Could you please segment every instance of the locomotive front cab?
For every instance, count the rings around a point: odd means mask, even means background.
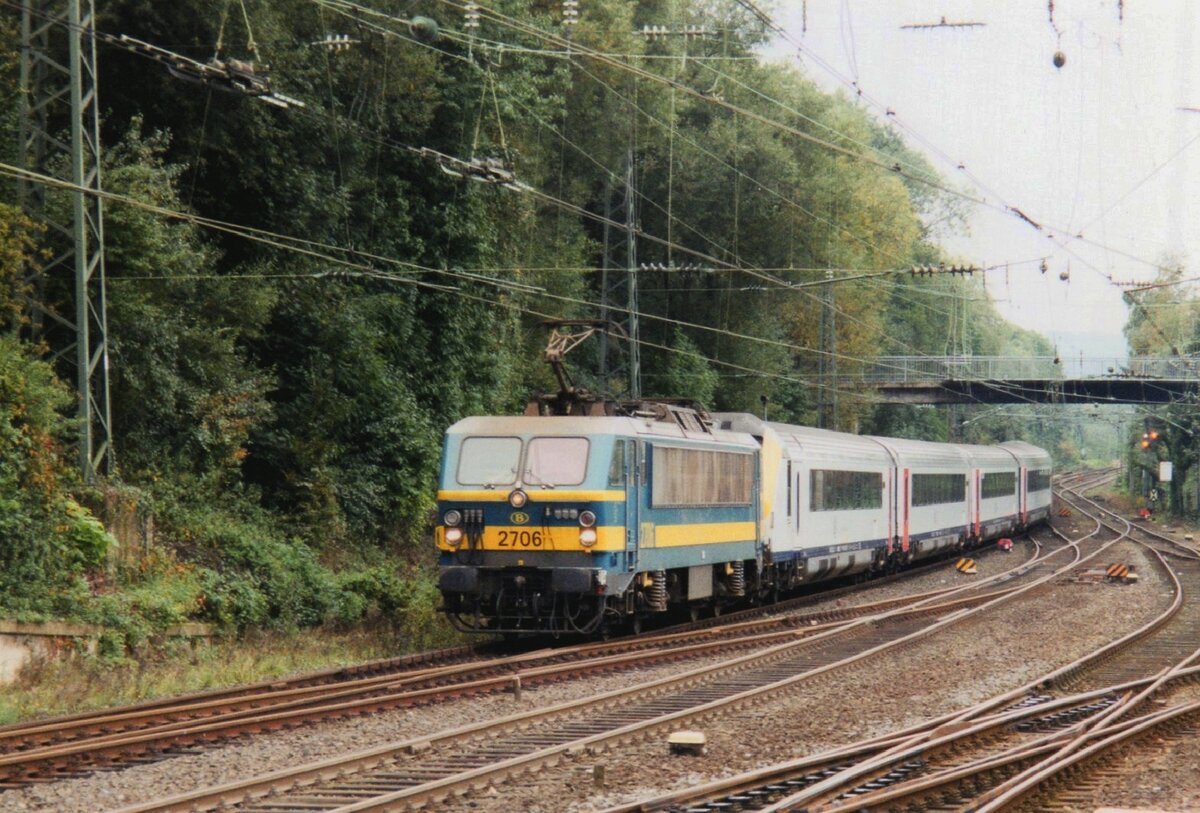
[[[609,596],[622,594],[631,579],[632,537],[625,528],[632,441],[621,437],[610,424],[625,424],[621,419],[556,417],[480,418],[462,420],[448,431],[444,449],[435,540],[439,555],[439,586],[448,618],[458,629],[473,632],[594,632],[602,623]]]

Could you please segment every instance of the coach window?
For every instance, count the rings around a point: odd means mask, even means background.
[[[813,470],[810,475],[810,510],[815,511],[875,509],[882,507],[883,501],[882,495],[883,485],[882,474],[875,472],[826,470]]]
[[[511,437],[477,437],[467,437],[462,443],[459,456],[457,482],[463,485],[478,485],[487,486],[510,485],[515,482],[519,465],[522,443],[521,438]]]
[[[625,468],[625,441],[619,439],[615,441],[612,457],[610,461],[608,484],[611,486],[624,486],[626,481]]]
[[[1016,474],[1012,472],[994,472],[984,474],[982,478],[981,490],[983,499],[1012,496],[1016,493]]]
[[[1028,472],[1027,477],[1027,488],[1029,492],[1048,490],[1050,487],[1050,471],[1046,470],[1033,470]]]
[[[965,476],[958,474],[913,474],[912,479],[912,503],[914,507],[964,502],[965,493]]]
[[[530,440],[527,450],[523,480],[528,485],[541,485],[549,487],[578,485],[583,483],[586,475],[589,447],[589,440],[581,437],[541,437]]]

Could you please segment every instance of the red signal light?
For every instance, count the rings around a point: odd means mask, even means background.
[[[1158,440],[1161,434],[1156,430],[1151,430],[1149,434],[1149,438],[1152,442]]]

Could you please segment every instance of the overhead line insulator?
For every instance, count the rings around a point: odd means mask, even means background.
[[[936,266],[932,265],[915,265],[910,268],[910,275],[920,276],[946,275],[944,274],[969,276],[982,269],[975,266],[970,266],[948,265],[943,262]]]

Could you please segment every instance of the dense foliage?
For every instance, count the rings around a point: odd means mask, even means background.
[[[306,103],[289,109],[176,79],[155,63],[109,45],[100,50],[106,188],[157,210],[112,200],[107,207],[110,346],[119,480],[140,489],[169,545],[141,576],[162,581],[164,618],[203,617],[235,627],[352,622],[372,612],[427,611],[432,602],[419,571],[443,428],[464,415],[517,410],[528,391],[550,385],[538,360],[544,317],[598,317],[606,212],[616,211],[632,156],[639,241],[642,355],[648,394],[693,396],[717,408],[757,410],[764,395],[778,420],[815,421],[821,290],[826,268],[883,271],[944,259],[928,224],[961,222],[954,199],[891,171],[893,162],[933,175],[921,158],[847,97],[825,93],[793,66],[761,61],[762,26],[732,4],[588,0],[570,48],[489,19],[475,40],[464,36],[455,4],[377,0],[358,15],[315,0],[245,0],[252,32],[226,2],[115,0],[102,4],[99,26],[206,60],[222,42],[222,57],[250,58],[251,33],[277,90]],[[52,528],[63,504],[48,471],[62,472],[64,390],[28,349],[6,339],[0,348],[0,407],[9,411],[0,456],[0,500],[34,501],[0,527],[7,578],[47,568],[49,549],[75,574],[95,560],[103,546]],[[836,354],[843,373],[878,353],[1050,352],[1044,341],[1002,323],[974,280],[914,280],[888,275],[835,284]],[[843,393],[833,417],[838,427],[946,438],[944,411],[876,408],[862,395]],[[0,279],[10,291],[35,251],[54,247],[7,211],[0,221]],[[523,25],[559,34],[559,5],[541,0],[501,0],[488,6]],[[454,176],[439,156],[496,161],[513,172],[513,184],[484,183]],[[14,26],[5,20],[0,97],[15,99]],[[964,434],[980,441],[1032,434],[1014,421],[990,420]],[[599,380],[594,347],[578,353],[579,377],[591,386],[619,391],[623,380]],[[642,25],[704,26],[712,36],[646,38]],[[442,34],[431,40],[409,26],[414,13],[436,19]],[[611,228],[607,250],[621,268],[624,234]],[[330,34],[350,34],[353,47],[335,50],[318,44]],[[19,310],[0,285],[0,317],[13,321]],[[799,131],[874,158],[858,162]],[[1058,431],[1048,426],[1030,438],[1058,445]],[[12,117],[0,119],[6,145],[16,142]],[[236,225],[205,229],[193,213]],[[745,117],[714,101],[753,111]]]
[[[1167,506],[1175,516],[1200,513],[1200,420],[1196,396],[1191,395],[1167,405],[1143,410],[1139,420],[1131,421],[1126,443],[1126,461],[1131,474],[1131,492],[1138,497],[1146,497],[1151,487],[1158,487],[1159,461],[1171,461],[1173,465],[1172,481],[1164,487]],[[1200,350],[1200,301],[1178,262],[1168,262],[1161,269],[1151,290],[1125,295],[1131,311],[1125,331],[1133,356],[1164,356],[1173,360],[1177,373],[1185,378],[1196,376],[1194,357]],[[1153,429],[1159,437],[1149,448],[1142,450],[1140,438]]]

